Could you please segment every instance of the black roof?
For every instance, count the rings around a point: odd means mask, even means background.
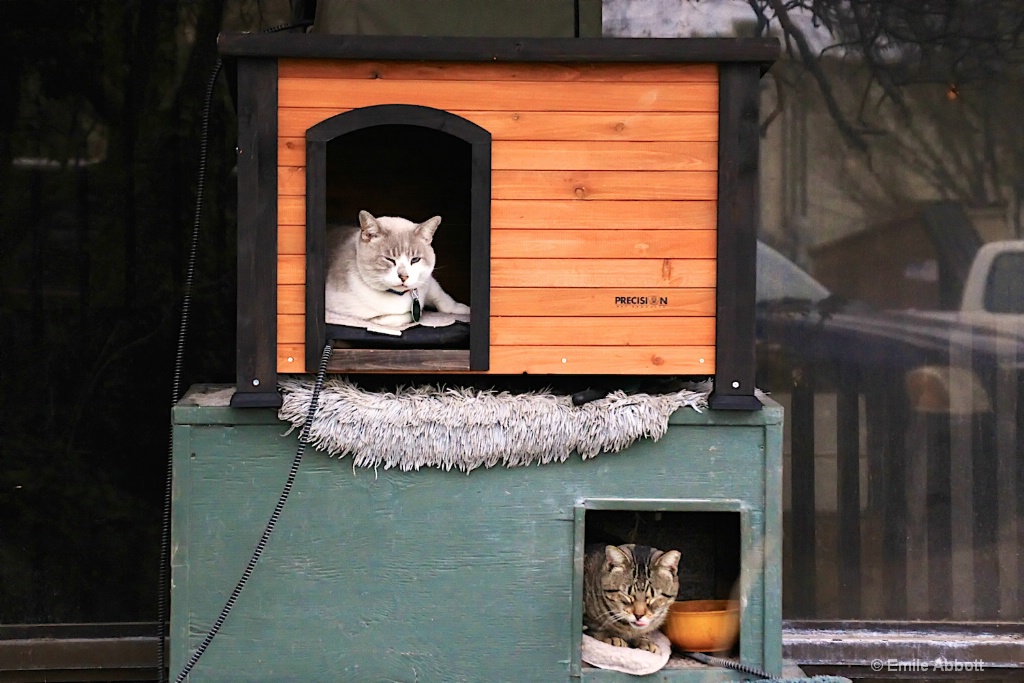
[[[221,53],[228,56],[400,60],[477,61],[498,62],[653,62],[676,63],[744,62],[767,64],[777,60],[780,47],[775,38],[479,38],[459,37],[342,35],[311,33],[235,33],[221,33],[217,41]]]

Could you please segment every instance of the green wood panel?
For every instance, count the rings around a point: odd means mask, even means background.
[[[469,473],[353,470],[349,462],[308,450],[290,499],[261,562],[224,627],[194,671],[193,680],[302,681],[569,681],[578,618],[574,613],[574,509],[588,499],[684,499],[741,501],[751,512],[743,543],[753,549],[764,547],[765,535],[779,537],[777,487],[766,497],[766,481],[780,487],[778,477],[764,474],[781,467],[779,411],[766,409],[755,418],[690,413],[659,442],[641,441],[622,453],[529,468],[480,470]],[[213,622],[247,562],[282,488],[296,448],[296,433],[285,436],[285,427],[266,412],[192,407],[176,410],[173,527],[172,669],[177,672]],[[779,639],[764,629],[781,629],[777,577],[744,563],[751,596],[744,610],[742,659],[778,669]],[[672,680],[735,680],[731,672],[664,672]],[[598,671],[582,670],[588,680],[618,680]],[[239,412],[249,424],[231,424]]]

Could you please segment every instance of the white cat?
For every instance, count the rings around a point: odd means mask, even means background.
[[[419,320],[420,309],[429,307],[444,313],[470,314],[470,307],[456,301],[442,289],[432,275],[436,257],[430,242],[442,218],[436,216],[420,224],[398,217],[375,217],[366,211],[359,211],[359,226],[336,227],[328,230],[327,243],[328,268],[325,291],[325,320],[329,323],[341,316],[350,316],[390,327],[398,327]]]

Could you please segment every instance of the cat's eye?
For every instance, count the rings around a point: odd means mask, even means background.
[[[392,258],[388,257],[384,257],[386,261],[387,261],[393,265],[397,264],[396,263],[396,260]]]
[[[411,264],[413,264],[417,263],[422,259],[419,257],[413,257],[410,261]]]

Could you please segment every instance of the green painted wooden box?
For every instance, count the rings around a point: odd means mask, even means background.
[[[634,677],[587,667],[580,662],[582,548],[586,524],[600,509],[674,515],[728,513],[738,520],[739,587],[742,599],[740,653],[742,661],[778,674],[781,667],[781,407],[770,401],[758,412],[676,411],[667,435],[657,442],[643,439],[621,453],[528,468],[479,470],[467,474],[429,470],[414,472],[354,470],[350,463],[307,450],[290,499],[260,564],[221,631],[190,676],[193,681],[626,681]],[[279,495],[297,447],[297,433],[288,434],[274,410],[195,405],[195,389],[174,408],[171,674],[178,672],[211,625],[242,572]],[[691,681],[740,680],[732,670],[678,664],[644,680]]]

